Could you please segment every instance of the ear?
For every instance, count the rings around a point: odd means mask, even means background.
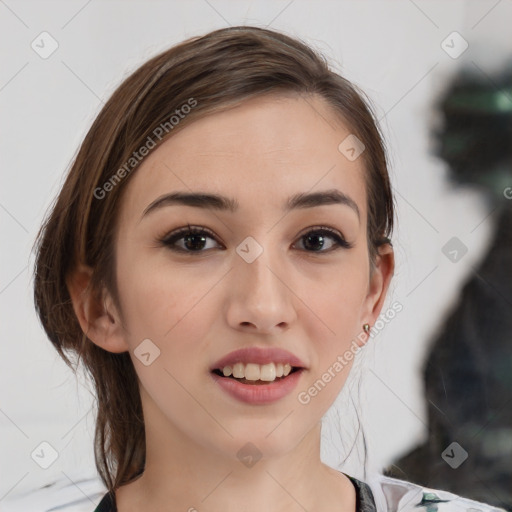
[[[91,285],[92,268],[80,263],[76,269],[66,278],[66,282],[76,316],[83,331],[92,342],[107,351],[115,353],[121,353],[129,350],[124,335],[124,330],[110,294],[105,290],[92,290]]]
[[[386,298],[388,289],[393,275],[395,266],[394,253],[392,246],[386,243],[380,246],[376,260],[375,267],[369,283],[367,295],[363,303],[362,314],[360,319],[361,325],[368,323],[370,327],[374,325],[378,318]],[[365,334],[366,339],[362,341],[361,336],[357,336],[358,344],[362,347],[368,340],[369,335]]]

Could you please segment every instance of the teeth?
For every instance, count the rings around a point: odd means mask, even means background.
[[[233,377],[240,379],[244,378],[251,381],[255,381],[259,380],[272,382],[278,377],[286,376],[291,372],[292,366],[288,363],[284,364],[280,363],[270,363],[262,365],[251,363],[245,364],[240,362],[230,366],[225,366],[222,370],[223,375],[227,377],[233,375]]]

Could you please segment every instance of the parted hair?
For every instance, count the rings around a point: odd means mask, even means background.
[[[155,141],[155,129],[160,126],[168,127],[158,144],[201,117],[221,111],[258,95],[277,93],[296,94],[306,98],[314,95],[323,98],[332,111],[364,145],[363,158],[367,199],[367,241],[371,272],[380,246],[389,242],[393,226],[394,207],[384,141],[370,102],[364,93],[341,75],[331,70],[325,57],[300,40],[276,31],[250,26],[239,26],[217,30],[184,41],[149,59],[122,81],[95,118],[67,171],[63,185],[48,211],[35,240],[34,297],[37,314],[50,341],[68,366],[75,372],[82,361],[94,387],[97,410],[94,440],[95,467],[110,492],[131,481],[144,471],[146,450],[144,422],[137,375],[129,353],[111,353],[93,343],[82,329],[74,310],[66,279],[83,263],[91,268],[90,290],[97,298],[107,289],[120,312],[115,269],[115,236],[123,193],[138,165],[126,166],[133,154],[146,144],[149,136]],[[171,130],[169,120],[182,105],[191,104],[191,98],[195,103]],[[121,178],[112,183],[113,176]]]

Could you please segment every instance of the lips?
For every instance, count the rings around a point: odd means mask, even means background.
[[[254,383],[244,383],[238,380],[219,376],[214,371],[209,374],[213,381],[224,394],[239,403],[257,406],[266,405],[278,402],[291,394],[298,384],[305,369],[301,369],[291,373],[286,377],[277,379],[272,382],[263,383],[259,385]]]
[[[279,348],[270,348],[248,347],[231,352],[226,355],[217,361],[210,367],[210,371],[221,370],[226,366],[232,366],[237,363],[245,363],[243,364],[253,363],[261,365],[272,363],[280,363],[284,364],[288,363],[295,368],[305,368],[305,363],[299,358],[290,352]]]

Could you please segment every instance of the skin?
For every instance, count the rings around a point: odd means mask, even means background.
[[[306,406],[298,402],[297,393],[308,389],[350,346],[366,322],[373,326],[381,310],[395,266],[392,247],[384,246],[371,279],[366,238],[367,209],[363,158],[350,162],[337,148],[350,131],[319,97],[304,98],[282,94],[251,99],[234,108],[194,121],[150,153],[132,177],[121,205],[116,249],[120,304],[119,312],[107,292],[102,304],[83,291],[92,270],[80,265],[69,285],[78,319],[92,341],[106,350],[117,353],[129,350],[139,379],[146,429],[147,462],[143,475],[115,492],[119,512],[150,510],[253,511],[355,511],[355,489],[346,476],[320,462],[321,419],[341,391],[353,362],[348,363]],[[250,346],[283,348],[300,357],[307,367],[293,393],[270,405],[243,404],[230,397],[212,382],[208,366],[232,350]],[[145,208],[164,193],[202,191],[232,196],[241,204],[237,214],[180,205],[165,206],[141,218]],[[337,188],[357,202],[361,218],[347,205],[325,205],[283,213],[282,206],[290,195]],[[209,228],[216,238],[207,238],[202,253],[185,254],[174,252],[158,240],[188,224]],[[323,224],[339,232],[354,247],[345,249],[328,236],[309,249],[303,235]],[[132,353],[147,337],[160,349],[160,356],[147,367]],[[249,235],[265,249],[250,265],[234,249]],[[253,467],[245,467],[236,454],[248,441],[255,445],[263,456]],[[175,242],[184,248],[185,239]],[[368,338],[357,341],[361,347]]]

